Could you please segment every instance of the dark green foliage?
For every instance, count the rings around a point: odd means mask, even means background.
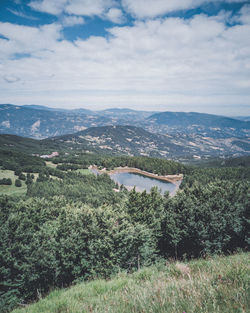
[[[59,164],[61,165],[57,165],[57,169],[65,171],[70,170],[75,170],[83,168],[87,168],[87,167],[75,164]]]
[[[43,199],[33,198],[15,203],[11,203],[4,198],[0,199],[1,203],[0,220],[0,235],[2,243],[0,247],[0,273],[1,295],[5,300],[5,306],[10,307],[17,302],[21,303],[36,298],[37,292],[47,292],[50,287],[60,287],[69,285],[74,281],[99,276],[107,277],[121,268],[128,270],[136,266],[151,263],[155,256],[156,243],[150,230],[138,223],[131,223],[128,216],[124,213],[107,206],[103,208],[93,209],[76,202],[70,203],[63,197],[55,197],[50,201]]]
[[[181,173],[185,174],[190,172],[191,168],[180,163],[171,160],[157,159],[159,158],[140,157],[118,156],[114,157],[94,154],[93,155],[87,154],[80,154],[80,153],[76,156],[72,155],[65,157],[66,156],[61,156],[52,161],[56,164],[59,163],[64,163],[57,166],[57,169],[66,170],[71,169],[86,168],[89,166],[94,164],[100,167],[108,169],[113,169],[116,167],[126,167],[124,166],[132,167],[147,171],[152,173],[156,173],[160,175],[177,174]]]
[[[103,204],[110,204],[119,203],[120,199],[120,194],[114,192],[111,188],[115,188],[115,184],[108,175],[101,175],[97,176],[91,175],[83,175],[75,173],[67,173],[63,180],[53,180],[44,174],[40,173],[36,183],[31,186],[28,190],[28,195],[30,196],[43,197],[47,198],[52,197],[56,195],[64,196],[68,199],[73,200],[79,200],[85,203],[91,204],[92,206],[97,207]]]
[[[27,197],[19,198],[0,197],[0,312],[6,312],[20,303],[24,303],[37,298],[38,294],[46,293],[51,288],[68,286],[74,282],[97,277],[109,277],[121,269],[128,271],[153,262],[159,257],[189,257],[217,253],[226,253],[246,248],[249,243],[249,181],[250,175],[249,168],[215,168],[204,169],[188,167],[175,162],[141,157],[105,157],[101,155],[82,154],[61,156],[53,161],[61,164],[57,169],[45,166],[42,160],[36,158],[29,165],[23,161],[24,155],[16,156],[11,153],[9,159],[19,174],[30,166],[26,179],[27,189]],[[108,175],[85,175],[77,173],[75,169],[87,167],[93,163],[100,167],[113,168],[119,166],[135,167],[154,173],[163,174],[185,173],[182,188],[173,199],[167,195],[163,198],[154,187],[150,193],[122,190],[116,193],[113,189],[117,187]],[[30,174],[35,168],[39,174],[37,182],[33,182],[34,175]],[[5,154],[4,163],[8,161]]]
[[[15,186],[17,187],[21,187],[22,185],[22,183],[20,179],[16,179],[15,182]]]
[[[29,173],[27,173],[27,177],[25,182],[27,186],[28,185],[29,185],[33,183],[32,175]],[[34,179],[34,174],[33,177]]]
[[[17,168],[14,172],[15,175],[18,176],[22,173],[21,169],[19,168]]]
[[[249,221],[249,212],[250,206],[249,199],[250,187],[248,182],[239,182],[221,181],[217,180],[204,186],[196,184],[190,188],[186,188],[175,197],[166,201],[165,208],[165,217],[162,226],[163,237],[161,239],[161,248],[165,255],[175,255],[180,257],[184,255],[197,257],[197,256],[215,253],[225,253],[234,251],[238,248],[247,248],[249,241],[249,235],[247,232],[247,225]]]
[[[4,179],[0,179],[0,185],[12,185],[12,180],[9,178],[2,178]]]
[[[182,183],[181,188],[188,187],[186,186],[190,187],[198,183],[204,185],[205,185],[217,179],[237,182],[238,181],[249,181],[250,179],[250,167],[247,167],[243,169],[239,167],[234,168],[232,167],[227,167],[225,168],[190,168],[188,173],[185,175]]]
[[[143,170],[153,173],[156,173],[160,175],[165,175],[174,174],[185,173],[188,171],[188,167],[185,166],[180,163],[175,162],[171,160],[165,160],[156,158],[142,157],[128,157],[122,156],[124,157],[106,157],[106,158],[102,160],[100,165],[107,168],[122,167],[126,166],[130,167],[134,167]]]
[[[4,169],[16,171],[16,174],[20,174],[22,172],[35,172],[42,167],[45,167],[45,163],[42,159],[19,152],[8,150],[4,150],[0,149],[0,158],[3,170]]]
[[[53,143],[47,142],[46,141],[46,145],[42,140],[37,140],[23,137],[14,135],[12,135],[8,132],[10,134],[2,134],[2,132],[1,131],[0,138],[0,144],[1,150],[16,152],[20,152],[21,154],[26,153],[31,155],[32,153],[49,154],[53,151],[55,151],[55,146]],[[16,120],[14,123],[13,121],[13,126],[16,127]],[[22,123],[22,121],[17,121]],[[30,133],[30,128],[29,130],[29,135]]]
[[[25,181],[26,180],[26,176],[22,173],[21,172],[18,178],[21,180]]]
[[[202,161],[199,163],[199,166],[208,167],[241,167],[245,168],[250,167],[250,156],[245,156],[241,157],[224,159],[218,159],[218,158],[205,161],[206,162]]]
[[[40,171],[37,179],[37,182],[45,182],[49,180],[49,173],[46,171],[42,171],[41,173]]]
[[[128,200],[126,205],[126,209],[132,221],[147,225],[148,227],[153,229],[157,233],[160,228],[160,224],[164,210],[163,207],[163,200],[162,196],[158,193],[157,188],[152,188],[150,193],[146,193],[146,191],[142,192],[143,193],[136,192],[134,188],[129,194]]]

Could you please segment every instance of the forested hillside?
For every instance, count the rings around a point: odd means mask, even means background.
[[[77,282],[98,277],[108,278],[121,271],[131,272],[140,267],[153,264],[161,259],[199,257],[223,253],[231,253],[239,249],[246,250],[249,243],[248,226],[250,176],[249,167],[219,168],[199,168],[187,166],[172,161],[142,157],[115,157],[85,153],[81,154],[65,154],[46,162],[39,158],[18,153],[2,151],[2,171],[19,171],[27,183],[27,192],[21,196],[0,196],[0,257],[1,311],[6,312],[20,305],[24,305],[44,295],[51,289],[66,287]],[[150,193],[130,191],[118,186],[105,174],[97,176],[91,174],[87,168],[91,164],[95,164],[100,168],[114,168],[118,166],[131,166],[162,175],[180,173],[185,175],[179,192],[174,197],[162,196],[154,187]],[[31,175],[37,175],[32,180]]]

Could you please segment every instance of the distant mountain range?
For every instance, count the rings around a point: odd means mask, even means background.
[[[128,109],[110,109],[99,111],[91,111],[86,109],[64,110],[49,108],[44,106],[30,105],[20,106],[5,104],[0,106],[0,133],[6,133],[40,139],[50,137],[77,132],[90,127],[94,127],[112,125],[128,125],[141,127],[153,133],[168,134],[184,133],[187,134],[195,134],[217,138],[244,137],[249,136],[250,132],[250,122],[221,116],[199,113],[169,112],[157,112],[139,111]]]
[[[153,134],[141,128],[133,126],[104,126],[86,129],[75,134],[65,135],[41,140],[37,140],[21,137],[14,135],[0,135],[0,149],[11,150],[39,154],[49,154],[54,151],[65,152],[91,152],[118,155],[136,155],[156,157],[171,159],[182,161],[193,159],[216,157],[234,156],[248,155],[250,151],[249,141],[247,139],[207,140],[199,136],[179,135],[174,136],[170,135],[168,136],[157,134]]]
[[[208,114],[191,112],[190,113],[178,112],[162,112],[154,114],[147,118],[148,125],[147,129],[153,132],[156,132],[164,134],[172,134],[178,132],[192,134],[198,134],[207,137],[211,137],[216,139],[221,138],[229,138],[233,136],[238,137],[245,137],[250,135],[250,122],[235,119],[227,117]]]
[[[250,121],[250,116],[238,116],[233,118],[238,119],[244,121]]]
[[[36,105],[20,106],[6,104],[0,106],[0,134],[9,134],[38,139],[51,138],[42,141],[44,144],[78,150],[100,151],[118,154],[157,156],[167,158],[193,157],[198,158],[202,156],[238,156],[250,153],[250,122],[211,114],[175,112],[151,112],[117,108],[100,111],[92,111],[83,109],[71,110],[58,110]]]
[[[6,104],[8,105],[0,105],[0,133],[13,134],[21,136],[39,139],[72,133],[85,129],[89,127],[98,126],[109,125],[113,123],[112,119],[104,116],[100,116],[96,114],[86,114],[81,112],[67,111],[61,111],[49,110],[39,107],[15,106]]]

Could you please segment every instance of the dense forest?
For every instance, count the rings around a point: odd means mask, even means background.
[[[249,243],[249,216],[250,170],[246,163],[234,167],[206,168],[192,167],[171,161],[142,157],[115,157],[91,154],[66,154],[52,160],[53,167],[49,167],[42,159],[11,151],[1,151],[1,170],[11,170],[29,180],[26,194],[21,196],[0,196],[0,304],[1,312],[8,312],[17,306],[26,304],[40,297],[54,288],[66,287],[80,281],[93,279],[99,277],[108,278],[122,270],[130,272],[139,267],[152,264],[163,258],[189,258],[207,256],[212,254],[231,253],[239,249],[246,250]],[[178,192],[173,198],[166,194],[162,197],[156,188],[152,188],[151,193],[131,191],[121,187],[120,192],[116,192],[117,187],[108,175],[104,174],[98,176],[80,171],[93,164],[110,169],[120,166],[136,167],[160,175],[183,173],[184,179]],[[33,177],[27,173],[36,173],[37,179]]]

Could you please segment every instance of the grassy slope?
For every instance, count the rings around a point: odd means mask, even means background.
[[[75,172],[86,175],[91,174],[93,173],[88,169],[77,169],[79,170],[75,170]]]
[[[0,185],[0,196],[1,194],[12,195],[18,195],[25,194],[27,190],[27,187],[24,181],[20,181],[22,182],[22,186],[20,187],[16,187],[15,184],[15,180],[19,177],[14,174],[14,171],[0,169],[0,179],[6,178],[10,178],[12,181],[12,185]]]
[[[179,266],[173,263],[146,268],[132,274],[121,274],[109,281],[101,280],[97,280],[90,282],[82,283],[65,290],[57,290],[52,292],[45,298],[34,304],[21,309],[17,309],[12,313],[39,313],[43,312],[50,313],[79,313],[96,312],[100,313],[104,312],[117,313],[144,313],[149,312],[156,313],[216,313],[223,312],[228,313],[249,312],[250,308],[249,299],[249,253],[242,253],[227,257],[217,257],[206,260],[198,260],[189,262],[188,265]],[[185,272],[191,271],[185,275]]]

